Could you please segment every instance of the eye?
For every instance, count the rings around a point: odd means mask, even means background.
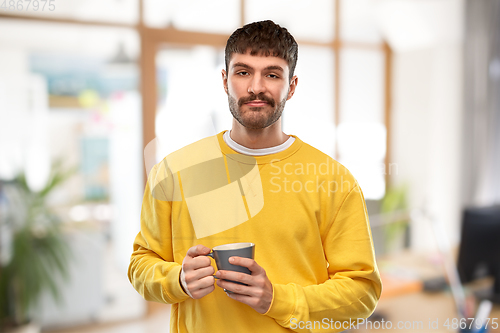
[[[267,76],[274,79],[278,79],[280,77],[278,75],[274,74],[268,74]]]
[[[248,72],[244,71],[239,71],[241,72],[237,72],[236,74],[241,76],[245,76],[249,74]]]

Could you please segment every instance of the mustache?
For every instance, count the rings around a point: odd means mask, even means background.
[[[250,102],[250,101],[259,100],[263,101],[267,103],[272,107],[276,106],[275,105],[275,103],[274,99],[271,98],[264,95],[264,93],[260,93],[257,95],[256,95],[252,93],[249,96],[240,98],[238,101],[238,106],[240,107],[244,104]]]

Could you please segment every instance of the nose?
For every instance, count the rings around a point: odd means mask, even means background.
[[[265,92],[266,90],[265,84],[263,80],[262,76],[258,75],[254,75],[251,80],[250,80],[248,89],[248,93],[252,93],[256,95],[257,95],[262,92]]]

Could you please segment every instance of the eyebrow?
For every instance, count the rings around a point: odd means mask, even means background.
[[[263,69],[266,70],[275,70],[279,71],[284,72],[283,68],[280,66],[274,65],[270,65]],[[233,68],[238,67],[242,67],[248,69],[253,69],[252,67],[244,63],[240,62],[233,64]]]

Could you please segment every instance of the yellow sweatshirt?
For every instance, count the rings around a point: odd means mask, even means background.
[[[289,148],[278,153],[262,156],[250,156],[239,154],[225,144],[222,132],[187,146],[169,155],[150,171],[145,191],[141,215],[141,229],[134,242],[128,276],[135,289],[147,300],[172,304],[170,323],[172,332],[250,332],[339,332],[349,328],[357,319],[365,318],[373,312],[381,292],[381,282],[375,260],[372,240],[364,198],[358,183],[348,170],[333,159],[294,136],[295,140]],[[261,315],[248,306],[229,298],[218,285],[213,292],[200,299],[191,299],[182,289],[179,280],[182,262],[189,248],[198,244],[209,247],[236,242],[255,242],[255,261],[264,268],[273,286],[273,301],[267,313]]]

